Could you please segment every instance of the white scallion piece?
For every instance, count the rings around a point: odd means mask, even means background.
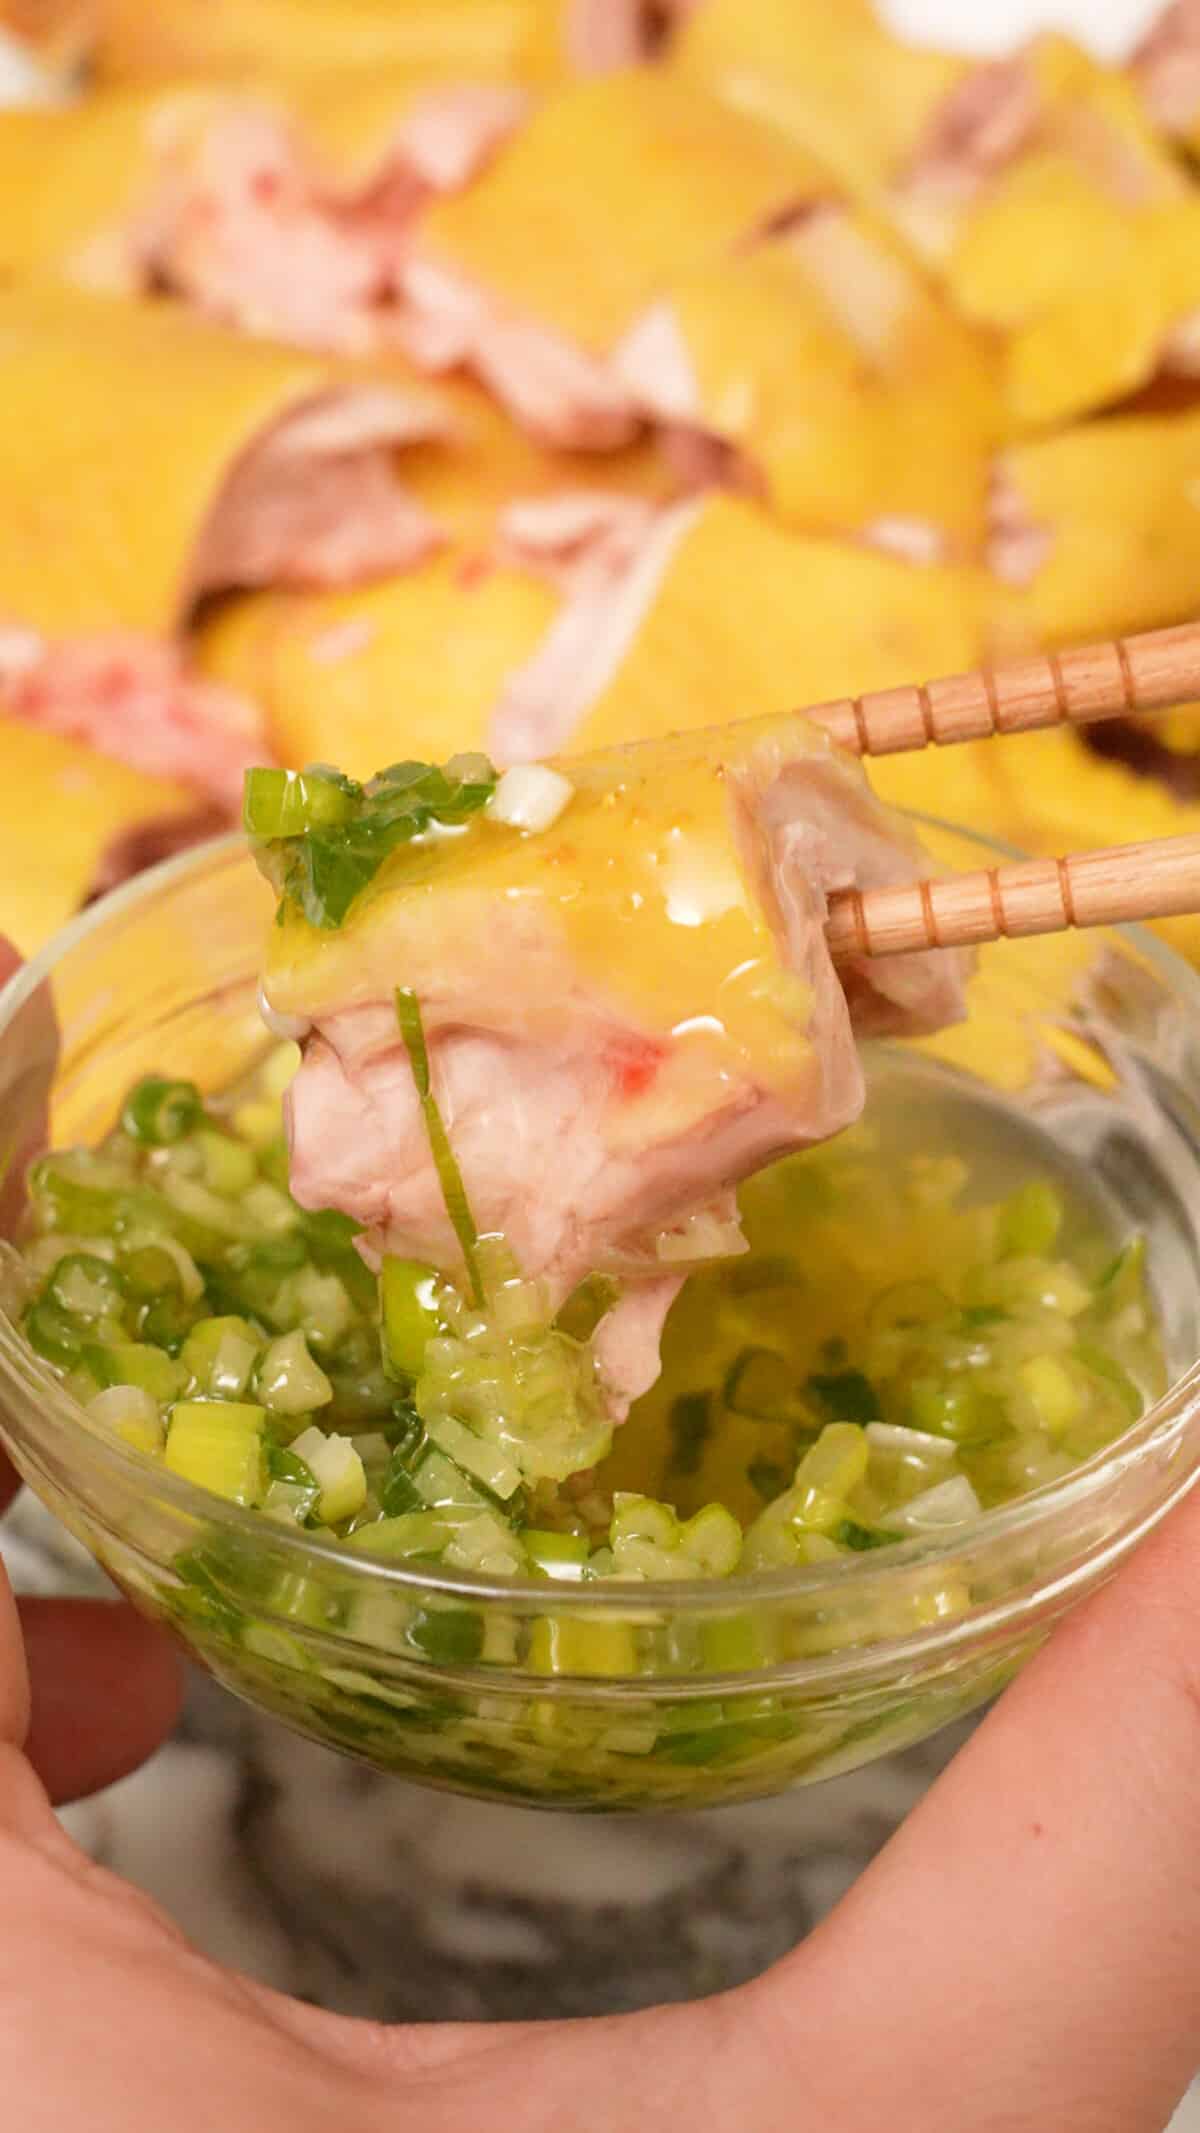
[[[502,774],[485,810],[489,819],[519,830],[538,832],[548,829],[560,816],[573,796],[574,787],[567,778],[544,764],[516,765]]]
[[[308,1467],[321,1492],[317,1507],[318,1517],[332,1525],[357,1511],[365,1500],[366,1492],[365,1474],[360,1456],[350,1439],[336,1434],[326,1435],[314,1425],[294,1440],[290,1448]]]
[[[957,1448],[953,1441],[934,1434],[905,1426],[870,1421],[866,1426],[866,1435],[869,1446],[882,1454],[934,1459],[948,1462],[954,1460]]]
[[[257,1384],[258,1395],[266,1406],[279,1414],[294,1415],[309,1413],[333,1400],[333,1385],[311,1356],[302,1331],[294,1330],[270,1343],[259,1365]]]
[[[242,1207],[254,1223],[270,1235],[283,1235],[296,1228],[300,1220],[299,1212],[289,1196],[267,1180],[261,1179],[242,1194]]]
[[[165,1434],[158,1404],[145,1389],[132,1385],[120,1384],[103,1389],[88,1402],[88,1410],[98,1422],[131,1446],[152,1456],[158,1456],[162,1452]]]
[[[898,1509],[888,1511],[886,1516],[888,1528],[916,1535],[954,1529],[970,1522],[981,1514],[982,1507],[969,1480],[960,1475],[926,1490]]]

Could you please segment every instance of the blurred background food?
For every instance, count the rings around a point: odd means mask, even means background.
[[[244,763],[336,761],[362,776],[386,761],[484,745],[502,762],[777,709],[1195,615],[1200,600],[1200,4],[1176,0],[1123,64],[1104,63],[1058,34],[986,60],[903,43],[862,0],[160,0],[0,0],[9,63],[23,54],[22,95],[0,109],[0,569],[0,926],[28,950],[102,887],[235,816]],[[1188,709],[1156,726],[1044,735],[881,763],[873,774],[885,796],[1043,851],[1200,827],[1200,717]],[[1200,928],[1176,921],[1172,937],[1200,956]]]

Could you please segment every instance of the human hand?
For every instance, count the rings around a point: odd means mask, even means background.
[[[1181,1508],[1117,1579],[1059,1631],[841,1905],[797,1951],[756,1983],[708,2001],[618,2018],[546,2025],[390,2028],[319,2013],[208,1963],[146,1898],[89,1862],[57,1825],[37,1772],[58,1798],[127,1769],[169,1721],[177,1689],[168,1656],[128,1611],[72,1601],[25,1601],[20,1625],[8,1590],[0,1592],[0,1990],[6,2099],[14,2124],[46,2133],[158,2133],[167,2110],[173,2133],[327,2133],[353,2123],[356,2133],[471,2133],[494,2121],[517,2133],[656,2133],[686,2122],[692,2133],[855,2133],[884,2126],[929,2133],[1160,2133],[1200,2057],[1200,1638],[1200,1498]],[[23,1628],[33,1680],[33,1727],[27,1739]]]
[[[0,1573],[0,2014],[6,2110],[24,2133],[157,2133],[168,2116],[173,2133],[344,2133],[473,2133],[491,2121],[518,2133],[659,2133],[686,2121],[690,2133],[1030,2133],[1160,2133],[1200,2057],[1200,1659],[1200,1498],[1180,1508],[1115,1581],[1066,1623],[831,1917],[794,1953],[753,1984],[700,2003],[587,2022],[390,2028],[321,2013],[206,1961],[148,1899],[87,1859],[56,1822],[50,1804],[106,1783],[137,1763],[169,1726],[178,1702],[178,1668],[162,1636],[118,1603],[14,1599]],[[0,1506],[16,1484],[0,1469]]]

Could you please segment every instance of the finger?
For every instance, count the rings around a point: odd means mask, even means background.
[[[767,2010],[775,2043],[803,2062],[816,2122],[841,2127],[847,2098],[887,2101],[891,2123],[921,2125],[924,2133],[985,2133],[1051,2122],[1059,2133],[1158,2133],[1195,2070],[1200,2036],[1200,1503],[1199,1496],[1178,1510],[1121,1575],[1062,1627],[825,1925],[754,1991]],[[833,2092],[823,2087],[830,2067],[843,2070]]]
[[[7,1456],[0,1449],[0,1515],[8,1509],[21,1487],[21,1479]]]
[[[145,1761],[172,1728],[178,1716],[183,1686],[182,1663],[167,1636],[123,1603],[111,1601],[22,1598],[18,1606],[28,1661],[32,1705],[25,1752],[55,1803],[88,1795],[126,1775]]]
[[[28,1732],[30,1720],[30,1692],[24,1642],[16,1605],[6,1571],[0,1561],[0,1750],[7,1748],[20,1749]],[[6,1805],[0,1787],[0,1819]]]

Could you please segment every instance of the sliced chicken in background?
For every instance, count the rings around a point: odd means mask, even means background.
[[[304,595],[261,594],[234,601],[202,626],[197,637],[197,665],[208,678],[261,705],[273,754],[285,764],[338,761],[350,774],[366,778],[382,763],[405,757],[440,759],[461,748],[481,745],[489,717],[509,673],[533,653],[561,603],[544,574],[502,566],[475,550],[445,554],[404,576],[348,592]]]
[[[437,545],[438,531],[404,485],[400,447],[441,433],[448,423],[435,392],[388,386],[287,351],[257,346],[165,307],[135,305],[63,289],[23,287],[0,294],[0,614],[56,635],[116,628],[169,633],[209,594],[242,584],[348,583],[412,565]]]
[[[525,93],[501,81],[378,80],[367,85],[338,76],[294,84],[290,94],[258,93],[220,99],[203,126],[182,126],[173,142],[160,133],[160,156],[141,212],[128,234],[142,280],[248,331],[308,348],[366,355],[395,343],[399,270],[413,220],[428,199],[467,182],[526,114]]]
[[[532,658],[508,683],[488,729],[487,750],[498,763],[534,761],[572,747],[605,747],[686,727],[704,727],[728,714],[751,715],[972,666],[1002,619],[1005,598],[982,570],[914,565],[855,546],[791,534],[742,499],[715,497],[657,514],[632,560],[620,572],[596,572],[574,590]]]
[[[1067,420],[1137,393],[1160,370],[1193,369],[1200,358],[1200,193],[1152,132],[1134,86],[1121,73],[1103,68],[1064,39],[1045,37],[1013,59],[978,66],[949,93],[889,194],[890,211],[909,240],[942,277],[952,303],[967,318],[1002,335],[1007,416],[1017,432]]]
[[[397,853],[337,930],[319,930],[287,902],[269,941],[263,991],[270,1011],[310,1025],[288,1101],[292,1188],[304,1206],[341,1208],[362,1225],[365,1255],[395,1252],[457,1271],[462,1267],[393,1003],[398,980],[419,1000],[435,1093],[479,1232],[504,1235],[524,1276],[541,1281],[552,1310],[591,1272],[612,1271],[630,1282],[628,1319],[612,1316],[600,1350],[618,1411],[657,1373],[657,1335],[695,1239],[695,1217],[709,1211],[723,1251],[737,1246],[729,1188],[767,1160],[835,1133],[858,1115],[864,1095],[855,1034],[936,1029],[962,1014],[963,962],[950,954],[832,967],[824,939],[825,896],[834,888],[914,879],[925,867],[909,830],[874,798],[860,770],[799,718],[774,718],[565,762],[566,802],[556,820],[530,831],[478,816],[461,835]]]
[[[160,92],[94,93],[78,100],[0,109],[0,194],[7,201],[21,200],[21,214],[7,213],[0,224],[0,268],[6,276],[61,274],[125,293],[136,291],[142,277],[128,228],[141,209],[156,165],[155,117],[164,104],[180,112],[209,108],[209,92],[179,91],[169,100]]]
[[[646,436],[596,462],[592,455],[574,454],[543,445],[519,427],[476,381],[466,376],[438,380],[452,426],[452,435],[405,454],[405,483],[441,529],[465,549],[490,550],[499,538],[503,552],[536,568],[549,567],[557,577],[559,566],[580,560],[592,540],[677,498],[682,482],[655,437]]]
[[[83,61],[94,43],[99,20],[101,0],[0,0],[0,33],[6,33],[49,69],[69,73]]]
[[[34,954],[96,894],[114,886],[145,865],[226,824],[229,817],[200,800],[194,787],[181,780],[150,776],[44,726],[7,715],[6,692],[0,688],[0,747],[6,796],[4,834],[0,841],[0,931],[26,955]]]
[[[262,762],[269,747],[260,712],[236,692],[202,680],[189,667],[185,653],[172,644],[118,634],[72,639],[52,645],[30,630],[0,627],[0,718],[19,720],[76,741],[146,776],[173,781],[190,789],[198,801],[236,820],[245,769]]]
[[[805,152],[661,70],[620,73],[562,91],[544,104],[472,185],[428,209],[400,275],[409,311],[408,345],[417,362],[434,369],[468,365],[530,431],[552,445],[607,450],[628,441],[638,426],[637,406],[611,359],[619,341],[672,277],[723,251],[826,190],[825,174]]]
[[[781,519],[810,530],[846,533],[920,562],[972,557],[982,544],[989,456],[1001,427],[996,369],[988,343],[952,315],[888,237],[845,208],[820,205],[784,229],[675,280],[626,337],[615,360],[641,411],[663,424],[682,472],[759,492]]]
[[[505,79],[386,72],[363,78],[344,70],[272,80],[97,92],[70,107],[0,114],[0,177],[10,197],[30,198],[31,214],[0,234],[0,263],[16,271],[56,271],[82,284],[112,293],[165,292],[257,335],[330,352],[365,355],[395,339],[396,265],[413,218],[433,194],[466,182],[527,111],[526,93]]]
[[[1196,612],[1200,557],[1200,414],[1126,416],[1084,425],[1010,448],[999,460],[994,483],[989,559],[994,573],[1014,589],[1035,640],[1050,645],[1131,632],[1185,619]]]
[[[1130,72],[1144,99],[1153,124],[1193,148],[1200,145],[1200,7],[1195,0],[1173,0],[1160,13],[1133,55]]]
[[[654,56],[675,21],[686,15],[697,0],[153,0],[105,0],[95,56],[102,75],[119,78],[186,72],[233,72],[261,67],[323,70],[348,65],[365,74],[385,66],[454,65],[465,71],[509,72],[513,78],[541,87],[570,68],[591,72]]]
[[[936,106],[967,71],[968,61],[921,46],[903,44],[883,27],[868,0],[703,0],[687,19],[671,49],[671,64],[681,75],[710,89],[738,111],[771,124],[814,154],[855,197],[870,197],[913,152]]]

